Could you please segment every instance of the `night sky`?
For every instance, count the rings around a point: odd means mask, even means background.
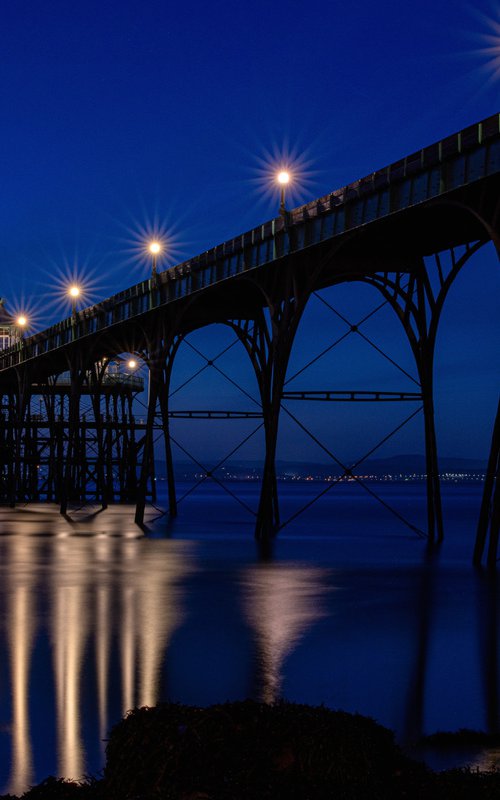
[[[36,331],[69,314],[64,291],[70,276],[81,281],[89,304],[147,277],[150,265],[142,253],[144,237],[162,233],[169,245],[163,265],[174,264],[277,215],[279,196],[272,183],[274,164],[290,163],[299,176],[288,201],[290,206],[311,200],[500,110],[500,8],[498,3],[433,0],[348,3],[288,0],[154,2],[150,0],[2,3],[0,31],[1,293],[12,309],[27,309]],[[436,390],[439,443],[442,454],[486,458],[498,396],[500,270],[493,248],[489,245],[463,270],[448,300],[438,339]],[[352,337],[291,383],[289,389],[416,389],[411,380],[380,357],[363,339]],[[290,409],[343,458],[358,457],[410,412],[410,408],[360,410],[289,405]],[[172,398],[172,407],[255,408],[252,401],[210,368]],[[306,315],[290,367],[290,376],[346,328],[316,297]],[[216,459],[252,429],[241,427],[220,433],[179,424],[173,433],[200,457]],[[390,310],[384,309],[366,325],[366,334],[411,373],[411,356]],[[354,323],[380,301],[378,295],[353,285],[324,293],[324,297]],[[327,459],[290,421],[283,421],[279,457]],[[243,353],[234,348],[216,363],[255,396],[255,383]],[[379,454],[423,452],[421,417]],[[231,334],[222,329],[197,333],[190,341],[210,358],[231,341]],[[174,371],[174,387],[204,365],[203,358],[185,346]],[[259,448],[251,442],[238,455],[252,459]]]

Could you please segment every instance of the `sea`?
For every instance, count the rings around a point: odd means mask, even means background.
[[[393,730],[398,742],[437,770],[467,764],[484,770],[500,764],[500,753],[492,749],[435,751],[417,746],[422,735],[465,728],[488,732],[499,731],[499,649],[500,589],[495,572],[471,566],[482,488],[481,484],[447,483],[443,485],[445,540],[432,548],[426,538],[425,484],[380,482],[367,487],[349,483],[328,487],[315,481],[282,481],[279,486],[282,521],[290,520],[266,547],[253,538],[259,486],[251,481],[218,484],[206,480],[199,485],[178,484],[179,514],[173,521],[166,514],[165,484],[159,482],[156,503],[148,506],[143,529],[135,525],[132,506],[75,507],[63,518],[55,505],[29,504],[0,510],[0,794],[18,794],[50,775],[74,779],[101,774],[109,731],[132,708],[170,701],[201,706],[251,698],[269,703],[282,699],[365,714]]]

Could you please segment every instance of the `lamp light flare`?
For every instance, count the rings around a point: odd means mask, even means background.
[[[291,176],[289,172],[285,170],[281,170],[277,175],[277,182],[283,186],[286,185],[290,182]]]
[[[130,359],[128,362],[128,365],[129,369],[133,369],[136,368],[137,364],[137,363],[134,359]]]
[[[16,325],[20,327],[25,327],[27,324],[27,320],[26,316],[21,314],[17,317],[16,321]]]
[[[68,293],[72,298],[77,298],[80,294],[80,290],[78,286],[74,285],[69,288]]]
[[[290,173],[286,170],[282,170],[277,173],[276,178],[280,186],[280,213],[282,216],[286,214],[285,199],[285,187],[287,187],[289,183],[291,178]]]
[[[149,250],[151,254],[155,255],[159,254],[162,248],[161,249],[161,244],[157,241],[152,241],[149,245]]]

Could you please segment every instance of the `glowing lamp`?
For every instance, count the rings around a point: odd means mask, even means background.
[[[21,315],[17,317],[16,321],[16,325],[20,327],[25,327],[27,324],[27,320],[26,316],[22,315]]]
[[[128,361],[128,365],[129,369],[133,369],[137,366],[137,362],[135,360],[131,359]]]
[[[161,246],[159,242],[155,241],[154,241],[149,244],[149,250],[152,255],[156,255],[160,253],[161,249]]]
[[[75,285],[70,287],[68,292],[71,297],[73,298],[77,298],[80,294],[80,290],[78,286]]]
[[[286,217],[285,198],[285,187],[289,184],[291,177],[290,173],[286,170],[282,170],[276,174],[276,179],[279,184],[281,188],[280,193],[280,214]]]

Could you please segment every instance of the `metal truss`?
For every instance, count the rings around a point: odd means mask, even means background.
[[[205,410],[171,410],[168,405],[173,397],[207,369],[212,368],[226,380],[260,408],[260,403],[216,363],[232,348],[239,342],[238,336],[214,357],[210,359],[185,337],[176,337],[170,342],[166,336],[167,346],[160,352],[156,352],[153,357],[143,351],[139,354],[148,366],[150,373],[150,386],[146,432],[147,441],[145,447],[147,454],[143,460],[143,472],[147,473],[147,464],[153,462],[154,438],[154,430],[163,432],[166,456],[169,497],[168,512],[172,518],[176,516],[178,505],[208,479],[214,481],[230,496],[255,517],[255,511],[234,492],[227,485],[216,473],[235,453],[263,427],[263,421],[246,436],[222,459],[214,466],[210,468],[201,462],[171,434],[169,424],[171,419],[237,420],[246,419],[263,419],[263,411]],[[178,499],[177,499],[171,446],[174,445],[199,467],[204,475]],[[174,389],[169,389],[174,359],[182,342],[206,361],[204,365]],[[143,525],[146,496],[146,482],[147,478],[143,475],[139,482],[139,497],[136,509],[136,522]]]
[[[414,265],[412,272],[380,273],[360,275],[358,279],[375,287],[394,310],[406,334],[415,359],[423,401],[427,486],[428,529],[430,540],[441,541],[444,536],[434,409],[433,385],[434,375],[434,356],[438,326],[445,300],[452,285],[460,271],[467,262],[484,244],[485,239],[464,246],[462,255],[458,255],[454,247],[448,251],[448,264],[444,263],[444,253],[434,254],[435,273],[432,277],[423,258]]]
[[[92,364],[90,368],[82,360],[68,375],[54,376],[47,385],[31,383],[28,372],[21,376],[23,391],[4,396],[0,428],[0,449],[2,464],[0,471],[0,499],[13,505],[30,500],[41,500],[59,503],[63,515],[70,506],[90,501],[100,503],[103,507],[117,499],[122,502],[134,500],[137,460],[141,448],[135,441],[135,427],[132,411],[133,394],[143,387],[141,381],[102,380],[106,373],[103,364]]]
[[[420,537],[427,538],[427,534],[416,526],[411,523],[372,489],[356,474],[355,470],[383,445],[393,437],[417,415],[423,410],[421,406],[414,411],[388,434],[352,465],[347,466],[327,447],[294,415],[283,405],[282,410],[312,439],[331,459],[342,470],[342,474],[333,481],[329,482],[326,487],[286,520],[280,524],[280,530],[296,519],[328,492],[346,478],[354,481],[359,485],[371,496],[401,521],[406,526]]]
[[[202,419],[206,420],[239,419],[253,419],[262,418],[262,413],[253,411],[223,410],[178,410],[174,411],[168,411],[169,419]]]
[[[288,400],[334,402],[371,402],[375,401],[382,402],[389,402],[422,401],[422,393],[410,392],[378,391],[338,390],[306,390],[304,391],[284,391],[282,394],[282,400]]]

